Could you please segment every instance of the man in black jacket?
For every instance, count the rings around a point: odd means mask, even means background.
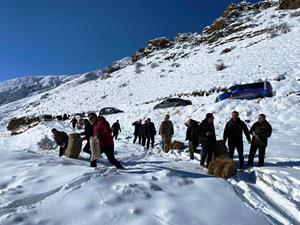
[[[185,124],[187,127],[186,135],[186,139],[184,140],[188,140],[189,147],[189,151],[190,159],[193,160],[194,160],[194,153],[199,144],[199,122],[192,119],[189,119]]]
[[[113,138],[117,139],[118,137],[119,132],[121,132],[121,130],[119,120],[118,120],[113,124],[111,130],[112,128]]]
[[[151,147],[154,148],[154,136],[156,135],[156,131],[155,126],[153,122],[152,123],[150,118],[147,118],[147,122],[144,125],[144,132],[146,139],[147,139],[146,144],[147,149],[149,149],[150,143],[150,139],[151,141]]]
[[[212,159],[213,152],[213,148],[216,143],[216,138],[214,124],[214,117],[212,113],[207,113],[205,119],[200,123],[199,132],[199,142],[201,143],[202,147],[200,165],[204,167],[205,160],[206,158],[206,167],[208,168],[209,165]]]
[[[251,143],[251,140],[248,127],[247,126],[239,117],[239,113],[237,111],[233,111],[231,120],[227,122],[227,123],[224,130],[223,137],[225,144],[228,138],[229,158],[233,159],[234,153],[235,148],[236,148],[238,153],[239,159],[240,169],[244,169],[244,165],[243,144],[243,131],[248,141],[248,143]]]
[[[248,162],[248,166],[253,166],[253,162],[254,158],[258,148],[259,151],[259,159],[258,166],[260,167],[264,166],[264,163],[265,151],[268,144],[268,139],[271,135],[272,133],[272,129],[271,125],[267,122],[266,117],[264,114],[259,114],[257,122],[253,124],[253,125],[250,130],[251,135],[253,136],[249,153]]]
[[[59,149],[59,157],[63,156],[65,151],[66,150],[68,145],[68,141],[69,137],[68,136],[65,132],[61,131],[58,131],[58,130],[54,128],[50,131],[53,133],[54,139],[57,144],[60,148]]]
[[[75,129],[78,121],[77,120],[75,116],[70,122],[71,124],[72,122],[72,126],[74,130]]]
[[[83,142],[85,139],[87,142],[83,149],[83,151],[89,154],[91,154],[90,145],[90,137],[94,136],[93,135],[93,126],[89,121],[88,119],[84,119],[83,124],[84,122],[84,131],[79,134],[84,137],[81,138]]]
[[[134,130],[134,138],[133,143],[135,143],[138,137],[138,143],[141,144],[141,135],[140,130],[142,125],[142,121],[141,119],[138,121],[136,121],[131,125],[135,127]]]

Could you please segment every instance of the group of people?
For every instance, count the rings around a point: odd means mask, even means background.
[[[86,140],[86,143],[83,149],[83,151],[91,155],[92,154],[91,149],[90,141],[90,137],[97,137],[99,140],[101,154],[104,153],[110,163],[119,169],[124,169],[123,165],[115,158],[114,149],[114,145],[113,138],[110,125],[106,119],[102,116],[98,116],[94,113],[88,113],[88,119],[84,119],[84,131],[80,135],[82,136],[81,140]],[[56,130],[55,127],[52,131],[56,143],[60,146],[59,151],[59,156],[62,156],[67,148],[68,144],[68,136],[65,132]],[[97,160],[90,160],[90,167],[97,167]]]
[[[244,121],[240,120],[238,111],[233,111],[230,119],[226,124],[223,134],[223,139],[224,143],[228,142],[229,158],[233,159],[235,150],[236,148],[239,159],[239,168],[244,170],[244,155],[243,134],[245,135],[247,140],[250,145],[250,148],[247,167],[253,166],[253,163],[256,152],[259,151],[259,157],[258,166],[264,166],[264,160],[266,148],[268,143],[268,139],[272,133],[272,128],[266,119],[265,114],[259,114],[258,121],[254,123],[250,130],[248,128]],[[200,165],[208,167],[212,159],[214,149],[216,142],[216,137],[214,123],[214,115],[211,113],[207,113],[205,119],[201,122],[191,119],[184,123],[187,126],[186,139],[188,141],[190,158],[192,161],[194,158],[194,154],[198,146],[201,144],[202,148],[201,153]],[[142,125],[142,120],[137,121],[132,124],[135,127],[133,143],[135,143],[138,138],[138,143],[145,146],[145,140],[147,140],[147,150],[149,147],[150,139],[152,147],[154,146],[154,137],[156,134],[154,123],[148,118]],[[164,119],[160,124],[159,133],[162,139],[164,152],[168,152],[170,149],[172,138],[174,134],[174,127],[169,115],[167,114]]]
[[[231,118],[226,124],[223,134],[224,143],[228,142],[229,158],[233,159],[235,150],[237,149],[239,160],[239,168],[244,170],[244,157],[243,134],[245,135],[248,142],[251,146],[250,147],[247,167],[253,166],[254,157],[258,149],[259,151],[259,157],[258,166],[264,166],[264,160],[266,148],[268,143],[268,139],[272,133],[272,128],[266,119],[265,114],[259,114],[258,121],[253,124],[250,131],[244,121],[240,120],[238,111],[232,111]],[[213,149],[216,143],[216,137],[214,125],[214,117],[212,113],[207,113],[205,119],[200,123],[197,121],[190,119],[185,123],[187,127],[186,138],[189,142],[190,159],[194,159],[194,152],[198,145],[202,145],[200,165],[204,166],[206,160],[206,167],[208,167],[212,159]]]
[[[156,133],[156,129],[154,124],[149,117],[144,121],[144,123],[142,123],[142,120],[136,121],[131,125],[134,126],[134,136],[133,143],[136,143],[137,139],[139,141],[137,142],[148,149],[149,149],[151,143],[151,147],[154,148],[155,137]]]
[[[247,167],[253,166],[254,157],[258,149],[259,157],[258,166],[264,166],[264,160],[266,148],[268,144],[268,139],[272,133],[272,128],[266,119],[265,114],[259,114],[258,121],[253,124],[250,131],[244,121],[240,120],[238,111],[233,111],[231,115],[231,119],[226,123],[223,134],[224,143],[228,142],[229,158],[233,159],[236,148],[239,159],[239,165],[240,169],[244,169],[244,155],[243,134],[245,135],[250,147]],[[121,131],[119,119],[111,127],[106,119],[102,116],[98,116],[94,113],[90,113],[87,119],[83,120],[84,126],[84,130],[81,134],[82,140],[86,141],[83,151],[91,155],[90,137],[98,137],[100,145],[101,152],[106,155],[110,163],[114,165],[118,168],[123,168],[122,164],[114,157],[114,145],[113,138],[117,139],[118,135]],[[204,120],[201,122],[191,119],[184,123],[187,127],[186,134],[186,140],[188,141],[190,158],[192,161],[194,158],[194,154],[200,143],[202,147],[201,154],[200,165],[208,167],[212,159],[215,143],[216,145],[216,136],[214,124],[214,115],[211,113],[207,113]],[[148,117],[143,123],[141,119],[132,124],[134,127],[134,134],[133,143],[137,142],[148,149],[154,146],[156,131],[155,125]],[[174,134],[174,127],[169,115],[167,114],[164,119],[160,124],[159,133],[162,139],[164,152],[168,152],[170,149],[172,138]],[[59,156],[62,156],[64,151],[67,147],[68,143],[68,135],[64,132],[52,129],[55,140],[60,147]],[[97,160],[92,160],[90,164],[92,168],[97,166]]]

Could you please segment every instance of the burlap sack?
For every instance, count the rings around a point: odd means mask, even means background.
[[[91,157],[90,159],[91,161],[99,159],[101,157],[101,153],[100,148],[99,139],[96,137],[90,137],[90,141],[91,153]]]
[[[227,160],[226,164],[223,169],[221,176],[222,177],[225,179],[227,179],[236,174],[237,170],[236,163],[232,160]]]
[[[235,174],[237,170],[236,165],[234,161],[230,159],[216,159],[212,161],[211,161],[208,168],[208,174],[226,179],[227,179]]]
[[[82,143],[80,135],[81,134],[75,133],[68,135],[69,139],[68,140],[68,145],[64,153],[64,154],[66,157],[78,159],[82,146]]]
[[[185,147],[183,142],[175,141],[173,141],[170,148],[171,149],[183,150],[184,148]]]
[[[215,145],[213,149],[213,159],[228,159],[229,157],[229,153],[224,141],[222,140],[218,140]]]

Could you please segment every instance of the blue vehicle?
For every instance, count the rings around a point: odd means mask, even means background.
[[[216,102],[218,102],[227,99],[245,99],[250,100],[258,98],[271,97],[272,97],[272,88],[271,84],[267,81],[263,82],[261,82],[245,84],[232,86],[229,88],[223,93],[216,98]]]

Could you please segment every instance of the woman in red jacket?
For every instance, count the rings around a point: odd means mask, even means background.
[[[88,117],[90,121],[93,126],[93,136],[97,136],[99,140],[101,153],[104,153],[111,164],[115,166],[119,169],[124,169],[124,168],[120,162],[115,158],[114,153],[114,146],[113,139],[111,133],[110,125],[109,124],[105,118],[101,116],[97,117],[98,116],[94,113],[89,113]],[[97,161],[95,160],[94,159],[91,166],[96,167],[97,165]]]

